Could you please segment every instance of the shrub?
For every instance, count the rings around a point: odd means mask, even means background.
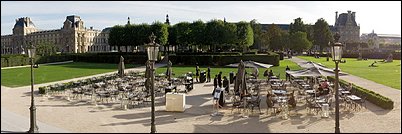
[[[46,89],[45,88],[47,87],[40,87],[38,88],[39,90],[39,94],[46,94]]]
[[[382,95],[375,92],[361,87],[356,85],[352,84],[353,85],[353,89],[351,90],[355,90],[357,96],[367,96],[367,101],[368,101],[384,109],[393,109],[394,102],[390,99],[386,97],[382,96]],[[349,83],[343,80],[340,80],[339,83],[342,86],[347,86],[348,84]],[[328,76],[328,80],[330,81],[334,81],[335,79],[334,77],[330,76]]]

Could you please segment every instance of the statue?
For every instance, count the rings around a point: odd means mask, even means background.
[[[334,36],[334,39],[335,43],[339,41],[340,35],[337,31]]]

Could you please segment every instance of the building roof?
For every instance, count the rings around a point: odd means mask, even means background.
[[[337,20],[336,24],[341,26],[345,26],[348,18],[348,13],[344,13],[340,14]],[[351,17],[352,24],[353,26],[357,26],[357,24],[354,17]]]
[[[24,17],[26,18],[19,18],[17,22],[15,23],[14,27],[19,26],[23,27],[27,25],[24,23],[29,23],[29,25],[35,27],[35,26],[32,21],[29,20],[31,19],[26,19],[29,17]],[[25,22],[28,21],[30,22]]]
[[[106,27],[108,28],[104,28],[101,32],[109,32],[110,31],[112,27]]]
[[[290,24],[274,24],[277,25],[280,29],[285,30],[287,30],[285,31],[289,30],[289,28]],[[260,24],[262,29],[264,30],[268,30],[269,26],[274,25],[272,24]]]

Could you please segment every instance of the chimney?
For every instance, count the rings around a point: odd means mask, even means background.
[[[352,17],[354,21],[355,19],[355,13],[357,12],[352,12]]]
[[[91,25],[90,29],[93,30],[93,27]]]

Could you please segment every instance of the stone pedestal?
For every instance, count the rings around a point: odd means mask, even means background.
[[[167,93],[166,96],[166,111],[170,111],[183,112],[185,111],[185,94],[179,93]]]

